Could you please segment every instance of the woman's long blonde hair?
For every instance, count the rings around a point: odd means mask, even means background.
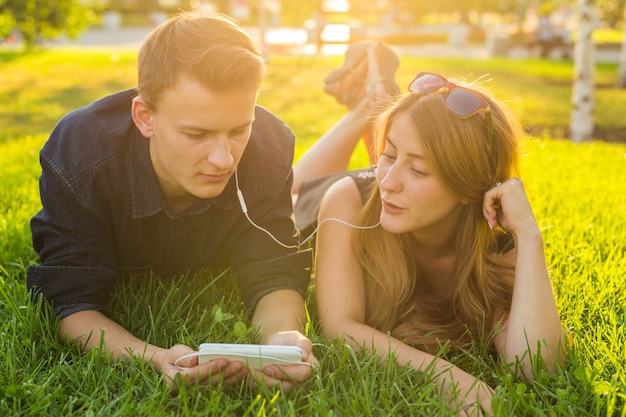
[[[443,181],[450,190],[469,202],[463,206],[463,213],[458,229],[455,246],[456,256],[451,282],[444,291],[437,292],[425,290],[423,278],[419,276],[412,253],[412,239],[409,234],[392,234],[380,228],[372,230],[354,230],[352,245],[361,265],[365,279],[367,323],[407,343],[431,352],[437,351],[441,343],[448,341],[459,347],[471,340],[484,340],[492,335],[496,321],[506,318],[510,307],[512,289],[502,277],[502,272],[513,267],[500,256],[503,250],[502,239],[492,232],[482,213],[483,195],[498,181],[503,181],[518,173],[518,142],[521,135],[521,128],[509,108],[496,101],[487,91],[473,86],[490,104],[494,138],[489,138],[485,112],[480,112],[466,119],[456,118],[445,106],[445,93],[428,94],[408,93],[402,96],[377,119],[376,136],[381,151],[390,126],[399,114],[408,114],[414,122],[414,131],[406,134],[417,134],[424,155],[435,175]],[[359,224],[372,224],[378,221],[381,211],[381,200],[377,186],[360,215]],[[510,245],[513,240],[504,238]]]

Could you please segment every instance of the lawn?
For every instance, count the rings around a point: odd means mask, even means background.
[[[134,52],[122,51],[90,51],[69,49],[29,53],[0,52],[0,320],[0,415],[40,416],[217,415],[258,416],[332,415],[343,416],[419,415],[426,416],[449,415],[448,403],[429,382],[429,375],[387,362],[382,364],[372,355],[358,354],[336,340],[323,340],[317,323],[313,281],[308,301],[311,323],[305,330],[316,344],[314,348],[321,365],[316,377],[300,390],[289,395],[265,389],[253,389],[244,384],[229,389],[205,390],[189,388],[172,397],[155,370],[137,359],[115,364],[95,353],[81,354],[64,345],[54,330],[55,321],[47,308],[31,304],[24,286],[26,266],[38,262],[30,240],[29,219],[39,208],[37,181],[39,173],[38,152],[57,120],[66,112],[116,90],[135,85]],[[554,374],[537,374],[535,385],[513,377],[498,363],[482,354],[479,345],[449,359],[464,369],[482,377],[498,391],[493,406],[498,416],[626,416],[626,329],[626,221],[626,120],[623,116],[626,91],[616,89],[617,67],[610,64],[597,65],[595,123],[600,136],[612,140],[575,144],[563,139],[569,124],[572,62],[512,61],[504,59],[468,60],[402,56],[398,80],[403,90],[416,71],[427,70],[474,79],[489,73],[488,86],[516,110],[530,134],[524,144],[522,175],[545,238],[546,253],[563,325],[568,331],[570,346],[564,367]],[[253,332],[229,272],[203,270],[161,281],[123,279],[116,289],[113,302],[114,318],[142,338],[163,347],[182,342],[194,347],[203,342],[253,342]],[[322,92],[322,77],[341,63],[340,57],[310,58],[272,57],[266,88],[259,102],[282,117],[297,135],[297,157],[337,120],[343,109]],[[352,159],[353,167],[364,166],[367,157],[361,148]]]

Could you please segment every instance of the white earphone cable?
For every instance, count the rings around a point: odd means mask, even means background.
[[[362,226],[354,225],[344,220],[337,218],[326,218],[319,222],[311,234],[298,245],[291,245],[285,244],[277,239],[273,234],[264,228],[256,224],[249,216],[247,207],[241,190],[239,184],[237,170],[235,173],[236,193],[243,213],[251,225],[264,232],[278,244],[286,248],[291,248],[298,249],[307,242],[315,235],[322,224],[328,221],[335,221],[355,229],[363,229],[363,230],[376,228],[380,225],[380,221],[374,225],[366,226]]]

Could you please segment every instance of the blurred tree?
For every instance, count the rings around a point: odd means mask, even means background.
[[[572,94],[572,107],[570,125],[570,137],[575,142],[580,142],[592,139],[594,127],[593,114],[595,105],[594,86],[595,58],[595,50],[593,40],[593,32],[596,25],[596,0],[578,0],[578,39],[575,48],[573,83]]]
[[[441,0],[434,2],[427,0],[396,0],[389,2],[394,4],[401,12],[409,13],[419,20],[433,13],[440,13],[458,16],[458,20],[462,22],[469,22],[469,17],[472,12],[482,13],[487,12],[506,14],[512,13],[517,9],[517,5],[520,0]]]
[[[318,0],[305,2],[289,1],[282,0],[282,5],[281,18],[286,25],[298,26],[302,26],[306,20],[314,17],[316,11],[321,9],[321,1]]]
[[[144,12],[151,13],[149,12],[159,11],[164,9],[160,4],[159,0],[135,0],[133,4],[134,4],[133,9],[136,11]],[[176,9],[174,6],[174,12]]]
[[[0,19],[5,23],[0,25],[0,30],[10,31],[0,33],[1,37],[7,36],[11,31],[15,31],[21,38],[26,48],[31,48],[46,39],[52,39],[64,33],[70,38],[74,38],[87,28],[90,18],[91,10],[81,4],[81,0],[0,0]]]
[[[597,0],[598,15],[609,27],[614,28],[618,26],[621,21],[622,23],[622,18],[624,11],[626,0]]]
[[[620,54],[619,63],[619,72],[618,87],[626,89],[626,6],[623,9],[623,19],[622,26],[623,36]]]

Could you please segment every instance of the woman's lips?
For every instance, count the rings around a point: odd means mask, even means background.
[[[385,200],[382,200],[383,209],[387,212],[391,214],[398,214],[404,211],[404,209],[389,202]]]

